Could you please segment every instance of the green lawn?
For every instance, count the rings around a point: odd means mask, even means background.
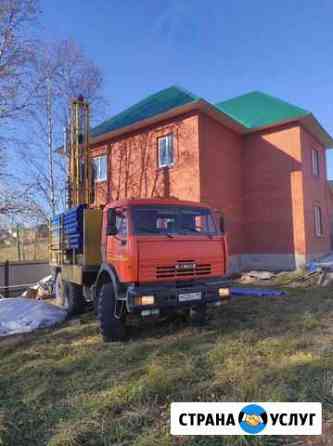
[[[0,341],[0,445],[31,446],[45,445],[60,446],[80,445],[108,446],[153,446],[182,445],[191,446],[244,445],[331,444],[324,442],[310,443],[305,440],[273,437],[171,437],[169,433],[169,404],[174,401],[323,401],[326,421],[333,420],[333,290],[323,289],[290,290],[288,297],[267,299],[245,298],[222,307],[210,315],[209,324],[203,328],[192,327],[182,322],[164,323],[158,326],[132,329],[130,339],[127,343],[102,344],[93,314],[83,315],[80,325],[64,325],[59,328],[24,336],[12,341]]]

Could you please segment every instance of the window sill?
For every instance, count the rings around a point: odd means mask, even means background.
[[[160,171],[161,169],[161,171],[167,169],[173,169],[171,168],[175,167],[175,163],[171,163],[173,164],[162,166],[158,166],[156,170]]]

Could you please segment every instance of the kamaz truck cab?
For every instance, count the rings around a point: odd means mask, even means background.
[[[105,340],[119,340],[125,336],[126,320],[129,316],[138,316],[142,318],[163,316],[180,311],[194,314],[197,319],[204,319],[207,305],[223,303],[227,297],[224,292],[225,282],[222,277],[226,274],[227,252],[225,236],[221,233],[216,215],[210,207],[204,204],[172,199],[133,199],[113,202],[106,206],[103,211],[79,207],[56,218],[51,226],[51,253],[56,281],[56,295],[58,303],[66,308],[71,314],[82,311],[86,301],[93,301],[100,322],[101,332]],[[63,239],[62,246],[58,244]],[[100,250],[100,257],[96,254]]]

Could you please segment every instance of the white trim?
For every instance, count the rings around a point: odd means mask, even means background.
[[[168,134],[161,136],[157,138],[158,148],[158,166],[159,168],[168,167],[174,165],[174,136],[172,133],[168,133]],[[162,164],[161,161],[161,142],[165,140],[165,147],[167,151],[168,162]],[[171,157],[171,162],[170,160]]]
[[[107,181],[108,177],[108,166],[107,168],[108,158],[106,154],[104,155],[97,156],[92,158],[92,161],[96,169],[96,176],[94,180],[95,183],[98,183]],[[102,178],[100,175],[101,175],[101,160],[104,159],[105,161],[105,174]]]

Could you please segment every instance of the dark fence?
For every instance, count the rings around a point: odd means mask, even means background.
[[[0,294],[6,297],[16,296],[21,294],[25,290],[31,286],[50,273],[50,268],[47,261],[36,261],[14,262],[5,261],[7,262],[0,263]]]

